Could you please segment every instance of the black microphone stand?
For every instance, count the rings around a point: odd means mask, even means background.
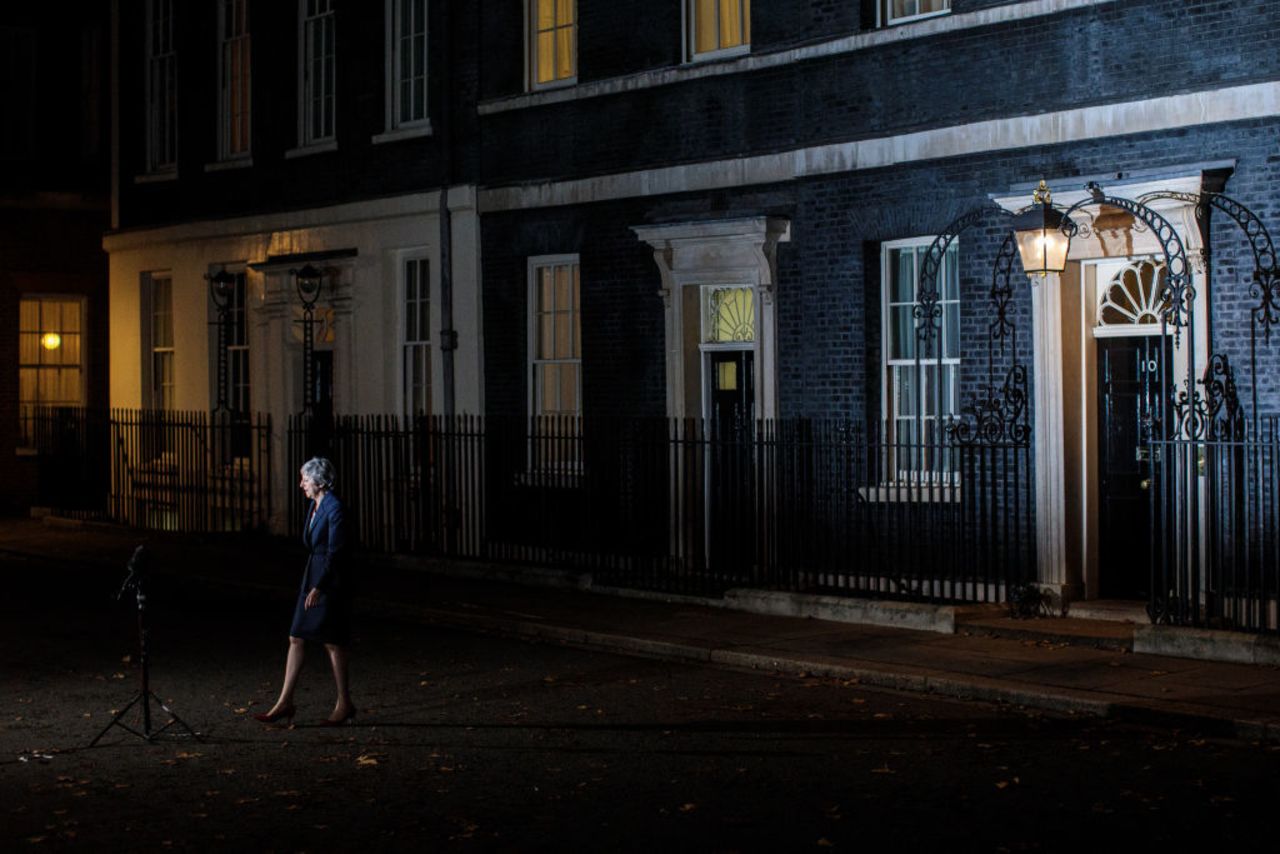
[[[139,544],[128,563],[128,573],[116,598],[118,602],[131,588],[136,594],[141,685],[138,692],[114,717],[88,746],[93,747],[113,726],[117,726],[145,740],[150,741],[177,723],[192,737],[201,742],[200,736],[174,713],[150,688],[149,677],[149,656],[148,631],[145,618],[146,608],[146,596],[142,586],[147,562],[147,554],[143,546]],[[124,724],[123,719],[130,709],[140,703],[142,711],[142,732]],[[151,708],[153,700],[171,719],[156,730],[152,731]]]

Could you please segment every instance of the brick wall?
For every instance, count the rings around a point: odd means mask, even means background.
[[[589,413],[661,414],[664,400],[661,281],[649,249],[628,230],[634,224],[767,214],[790,218],[792,239],[778,248],[778,387],[783,415],[878,417],[880,409],[880,321],[879,242],[935,233],[992,193],[1037,177],[1121,172],[1232,158],[1239,164],[1225,191],[1259,213],[1273,230],[1280,229],[1280,210],[1274,195],[1280,181],[1280,122],[1270,120],[960,159],[837,176],[784,185],[488,215],[483,221],[486,387],[490,412],[524,412],[527,391],[525,262],[530,254],[582,253],[583,364],[584,409]],[[960,235],[963,359],[962,401],[970,399],[986,381],[986,341],[992,314],[990,296],[992,266],[1007,226],[997,216]],[[1253,257],[1238,230],[1220,217],[1214,227],[1215,278],[1211,299],[1217,347],[1239,364],[1248,362],[1248,311],[1256,301],[1248,292]],[[1031,293],[1018,273],[1010,316],[1017,328],[1016,352],[1020,363],[1031,367]],[[1259,386],[1264,410],[1280,413],[1280,331],[1262,357]]]
[[[672,85],[488,115],[482,120],[483,180],[489,184],[601,173],[736,156],[1089,105],[1103,104],[1274,78],[1280,71],[1280,4],[1259,1],[1224,4],[1172,0],[1106,4],[1002,25],[898,42],[853,53],[744,74],[699,79]],[[667,20],[654,17],[629,37],[647,44],[655,30],[679,46]],[[792,25],[796,33],[806,32],[823,6],[812,2]],[[785,27],[782,12],[752,11],[768,32]],[[585,30],[579,36],[585,76],[588,57],[598,52]],[[485,62],[485,76],[504,64],[500,55]],[[763,53],[768,46],[757,42],[752,50]]]

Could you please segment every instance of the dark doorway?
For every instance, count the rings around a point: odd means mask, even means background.
[[[707,553],[711,568],[726,578],[745,577],[755,562],[755,469],[753,464],[754,400],[754,364],[752,351],[716,351],[708,354],[709,379],[708,466],[708,534]]]
[[[711,394],[710,405],[710,415],[712,423],[719,430],[726,430],[732,433],[738,431],[753,419],[754,395],[753,353],[749,351],[722,351],[709,353]]]
[[[333,350],[319,350],[312,353],[312,397],[315,417],[327,420],[333,416]]]
[[[1170,340],[1163,336],[1098,339],[1099,537],[1099,594],[1104,598],[1146,598],[1149,589],[1152,513],[1151,492],[1151,462],[1142,431],[1143,419],[1155,419],[1163,372],[1171,366]]]

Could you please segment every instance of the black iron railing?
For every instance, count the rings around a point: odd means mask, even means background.
[[[1280,429],[1274,416],[1228,431],[1207,431],[1199,438],[1159,439],[1150,443],[1153,464],[1153,620],[1172,624],[1269,632],[1280,631],[1280,447]]]
[[[355,518],[361,542],[367,549],[522,563],[548,564],[591,570],[597,582],[682,592],[713,592],[739,586],[948,601],[1002,601],[1009,587],[1035,579],[1030,446],[1024,442],[965,444],[944,434],[916,443],[886,441],[850,422],[801,419],[756,422],[729,429],[695,420],[601,418],[591,419],[338,417],[330,420],[297,415],[289,424],[289,459],[301,461],[315,454],[330,456],[339,470],[339,489]],[[299,492],[290,509],[292,533],[299,533],[306,512]],[[931,471],[908,471],[906,460],[935,460]]]
[[[39,408],[30,413],[30,433],[38,460],[40,502],[63,515],[107,520],[136,527],[191,532],[248,530],[266,525],[271,511],[271,426],[269,417],[187,411],[65,408]]]

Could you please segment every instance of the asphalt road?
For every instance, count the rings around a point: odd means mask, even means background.
[[[8,593],[0,599],[0,850],[214,850],[283,851],[378,850],[787,851],[807,848],[991,851],[1065,851],[1133,838],[1145,845],[1224,845],[1270,841],[1280,783],[1280,749],[1177,732],[888,692],[825,679],[782,677],[673,664],[457,632],[396,620],[363,620],[352,653],[357,722],[338,731],[307,725],[328,713],[333,693],[322,650],[312,650],[299,694],[299,720],[293,728],[262,726],[248,716],[271,705],[281,673],[290,608],[279,601],[186,586],[167,576],[149,584],[153,687],[203,739],[167,734],[151,745],[113,727],[96,748],[85,747],[137,688],[133,602],[112,600],[121,579],[88,567],[0,558]]]

